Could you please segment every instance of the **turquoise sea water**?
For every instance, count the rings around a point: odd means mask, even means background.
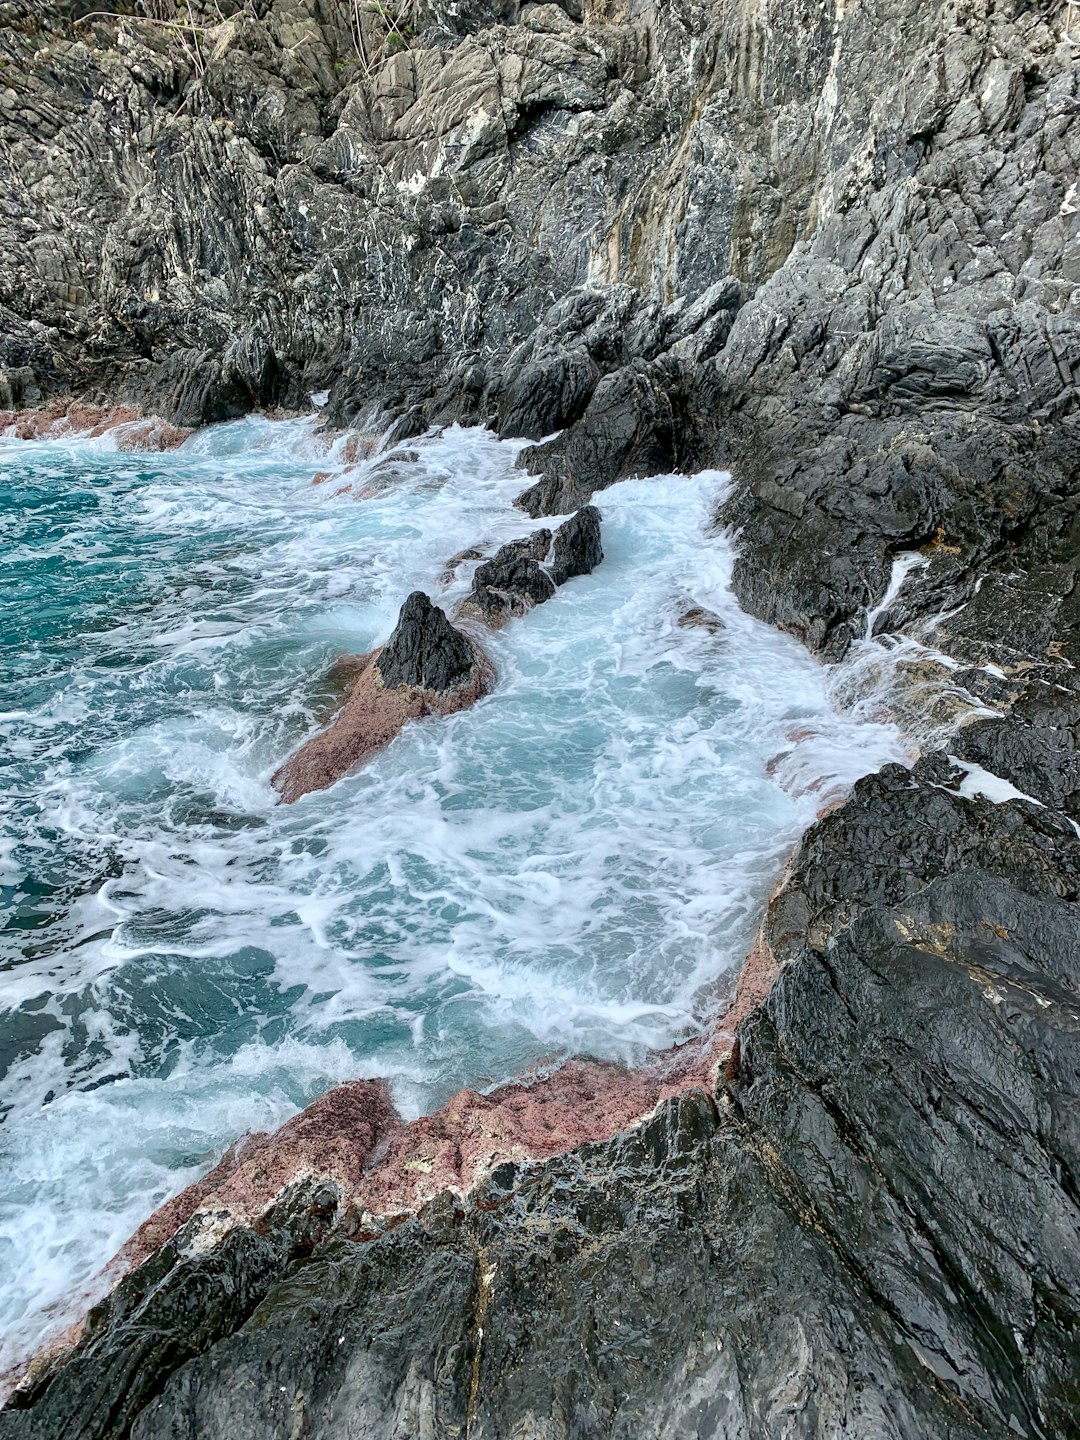
[[[524,534],[533,524],[511,507],[524,484],[514,446],[458,428],[407,446],[396,459],[313,487],[313,473],[338,462],[321,454],[311,423],[250,420],[202,432],[170,456],[119,454],[108,441],[0,442],[0,765],[0,1369],[62,1319],[110,1255],[155,1205],[206,1169],[244,1130],[272,1127],[337,1080],[386,1075],[405,1114],[431,1109],[464,1084],[486,1086],[576,1051],[630,1060],[698,1031],[724,1002],[783,856],[830,792],[903,752],[896,731],[836,714],[826,673],[796,645],[741,614],[728,591],[732,545],[709,524],[725,478],[717,474],[625,482],[601,495],[605,564],[490,641],[500,683],[473,711],[413,726],[361,773],[291,808],[276,805],[269,775],[330,710],[329,664],[385,640],[404,595],[419,586],[450,609],[469,587],[470,566],[447,589],[439,578],[455,551]],[[679,624],[692,606],[714,611],[723,627]]]

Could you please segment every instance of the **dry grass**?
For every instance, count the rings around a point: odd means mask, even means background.
[[[380,0],[351,0],[350,17],[353,43],[362,71],[369,78],[390,55],[411,47],[416,34],[419,0],[394,0],[387,4]]]

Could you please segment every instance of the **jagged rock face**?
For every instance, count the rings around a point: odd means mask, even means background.
[[[737,1051],[718,1090],[670,1101],[640,1128],[542,1164],[503,1164],[464,1201],[448,1195],[378,1235],[347,1239],[333,1185],[314,1196],[310,1180],[287,1192],[255,1232],[241,1228],[214,1251],[178,1239],[122,1283],[81,1348],[30,1409],[0,1416],[0,1435],[268,1440],[302,1431],[315,1437],[472,1433],[523,1436],[883,1437],[887,1440],[1076,1435],[1080,1319],[1077,1084],[1080,984],[1075,942],[1080,846],[1069,824],[1031,805],[995,805],[955,794],[956,773],[940,760],[860,781],[849,814],[838,810],[808,836],[768,920],[767,940],[785,964],[769,1000],[741,1027]]]
[[[551,549],[551,531],[541,529],[528,538],[508,543],[500,548],[496,555],[477,567],[467,604],[488,624],[500,625],[538,604],[544,603],[555,594],[556,585],[541,563]]]
[[[671,1103],[644,1127],[545,1164],[501,1167],[480,1190],[359,1242],[336,1232],[335,1196],[290,1193],[268,1223],[204,1254],[167,1248],[121,1286],[64,1372],[0,1419],[0,1435],[186,1437],[477,1435],[919,1440],[1080,1435],[1080,1078],[1077,935],[1080,710],[1077,594],[1080,430],[1080,80],[1058,3],[762,0],[426,5],[412,46],[357,70],[346,6],[269,0],[206,33],[199,60],[160,27],[90,18],[77,34],[59,7],[7,4],[0,106],[0,395],[13,406],[74,386],[197,421],[330,385],[336,422],[381,406],[406,434],[439,419],[487,420],[528,439],[529,514],[565,514],[623,475],[718,463],[737,475],[722,517],[741,533],[734,582],[744,605],[828,655],[841,654],[885,589],[892,556],[919,547],[930,566],[893,606],[892,625],[927,617],[965,682],[1006,715],[961,730],[952,748],[1042,804],[967,798],[944,756],[869,779],[806,836],[766,930],[782,978],[741,1030],[730,1072],[716,1093]]]
[[[540,481],[524,500],[531,514],[564,513],[619,476],[734,458],[756,483],[731,510],[754,554],[736,577],[749,604],[819,647],[843,649],[847,614],[878,588],[887,551],[945,530],[948,544],[981,544],[979,485],[1009,486],[1030,470],[1029,493],[1051,491],[1074,448],[1033,433],[1029,414],[1075,425],[1080,209],[1068,197],[1078,166],[1075,65],[1058,38],[1059,6],[966,0],[960,10],[908,0],[885,9],[800,3],[629,5],[424,4],[405,50],[354,33],[351,4],[280,0],[187,10],[199,43],[167,25],[8,0],[0,126],[4,191],[0,235],[10,265],[0,286],[0,391],[19,405],[66,386],[136,399],[183,425],[227,417],[253,406],[302,403],[308,390],[333,383],[331,416],[342,423],[374,407],[399,416],[399,436],[439,419],[494,420],[507,434],[561,437],[524,457]],[[838,471],[851,479],[844,514],[824,497]],[[359,7],[364,26],[378,26],[378,7]],[[831,539],[836,566],[816,563]]]
[[[402,606],[395,630],[375,662],[384,686],[389,689],[401,686],[414,687],[439,693],[459,685],[468,677],[476,663],[476,654],[469,640],[453,627],[443,611],[433,604],[423,591],[412,592]]]
[[[487,624],[497,627],[554,597],[557,588],[573,577],[591,573],[603,560],[600,513],[594,506],[587,506],[558,527],[554,535],[547,529],[536,530],[529,536],[502,546],[494,557],[477,567],[465,610],[478,616]]]
[[[177,25],[92,13],[73,23],[69,7],[13,0],[3,35],[10,86],[0,94],[7,206],[0,234],[13,263],[1,293],[4,366],[35,376],[38,387],[127,393],[182,424],[225,417],[246,407],[303,403],[308,390],[335,383],[330,414],[343,422],[375,405],[422,428],[428,416],[518,414],[523,403],[503,394],[502,362],[533,333],[553,299],[606,274],[598,251],[620,200],[649,171],[642,147],[670,118],[644,87],[651,41],[637,16],[585,25],[557,6],[426,4],[410,8],[407,49],[354,36],[380,10],[341,0],[260,0],[221,20],[215,6],[194,2]],[[524,430],[538,436],[577,416],[601,375],[631,355],[610,323],[566,336],[581,377],[561,380],[556,357],[546,399],[527,403]],[[685,105],[688,79],[681,64],[669,83]],[[636,290],[624,286],[623,311],[637,304]]]
[[[583,508],[557,529],[555,536],[552,563],[552,577],[558,586],[575,577],[590,574],[603,560],[601,537],[601,517],[596,507],[591,505]]]

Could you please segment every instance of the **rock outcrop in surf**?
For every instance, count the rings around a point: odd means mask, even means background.
[[[545,529],[502,546],[493,557],[482,562],[474,573],[472,589],[463,607],[463,613],[474,615],[496,629],[536,605],[545,603],[556,594],[556,586],[549,572],[542,564],[551,548],[551,532]]]
[[[554,597],[558,588],[574,577],[590,574],[603,560],[600,512],[593,506],[586,506],[552,532],[547,529],[537,529],[528,536],[503,545],[494,556],[482,562],[475,571],[471,590],[461,611],[495,629]]]
[[[557,587],[576,577],[590,574],[603,560],[600,511],[594,506],[590,505],[583,508],[557,529],[554,539],[551,566],[552,577]]]
[[[452,625],[442,610],[423,591],[415,591],[403,603],[395,630],[374,661],[383,685],[387,689],[406,687],[437,693],[443,693],[462,686],[470,677],[477,663],[477,651],[470,639]]]
[[[492,666],[475,641],[456,628],[424,592],[416,591],[403,603],[395,629],[385,646],[354,662],[359,672],[332,724],[301,746],[274,775],[272,782],[286,803],[293,803],[310,792],[331,786],[391,742],[410,720],[449,715],[468,707],[487,692],[493,680]]]
[[[423,591],[413,592],[403,603],[394,632],[384,646],[366,656],[342,658],[334,671],[356,675],[333,723],[308,741],[275,772],[271,782],[287,804],[335,783],[387,745],[410,720],[450,715],[470,706],[490,690],[495,678],[494,668],[475,636],[457,628]],[[576,576],[589,574],[603,559],[600,512],[590,506],[571,517],[554,532],[544,529],[501,547],[495,556],[477,566],[471,590],[460,610],[463,617],[497,628],[555,595],[557,586]],[[460,556],[449,562],[452,572]]]

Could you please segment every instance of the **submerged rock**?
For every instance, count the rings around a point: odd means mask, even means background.
[[[431,715],[449,715],[468,707],[488,691],[493,679],[492,667],[474,641],[450,624],[444,612],[422,592],[413,592],[403,604],[395,630],[386,645],[368,656],[332,724],[300,747],[273,776],[272,783],[287,804],[333,784],[394,739],[408,721]]]
[[[721,617],[714,612],[704,607],[694,606],[685,610],[679,617],[677,622],[680,628],[687,629],[700,628],[715,636],[723,633],[726,627]]]

